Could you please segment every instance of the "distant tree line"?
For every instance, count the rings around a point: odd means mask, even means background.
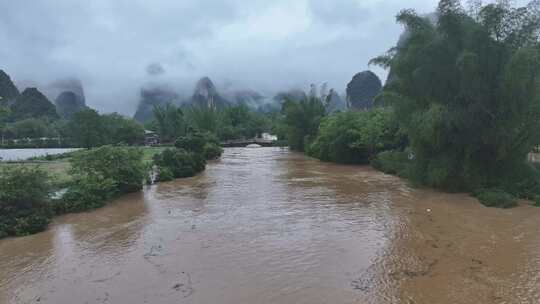
[[[202,133],[210,133],[220,140],[251,138],[259,136],[264,132],[271,132],[272,128],[272,120],[270,115],[257,112],[250,110],[248,106],[244,104],[232,105],[219,109],[196,105],[190,105],[179,107],[167,103],[165,106],[154,106],[154,119],[146,126],[156,131],[160,135],[160,139],[165,142],[174,142],[178,137],[187,135],[192,129]]]

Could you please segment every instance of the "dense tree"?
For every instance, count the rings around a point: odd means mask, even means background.
[[[0,238],[10,235],[24,235],[34,233],[45,229],[52,215],[51,211],[48,207],[47,202],[50,196],[52,188],[49,182],[49,177],[46,172],[37,167],[15,166],[3,166],[0,170]]]
[[[221,116],[220,127],[218,131],[218,136],[223,139],[253,138],[270,129],[270,122],[266,116],[260,113],[254,112],[249,109],[247,105],[243,104],[238,104],[224,109]]]
[[[329,161],[341,163],[367,163],[378,153],[387,150],[400,148],[405,146],[406,142],[405,138],[399,132],[399,127],[391,109],[375,109],[374,110],[357,112],[344,112],[326,117],[322,120],[318,134],[314,141],[308,149],[308,154],[325,161]]]
[[[183,149],[170,148],[172,149],[167,149],[158,154],[154,155],[154,162],[158,167],[160,171],[166,172],[167,177],[165,178],[160,177],[160,180],[164,181],[170,179],[169,173],[175,178],[191,177],[205,169],[206,162],[202,154],[199,154]]]
[[[118,193],[126,193],[140,190],[146,173],[142,159],[143,153],[141,149],[134,147],[117,147],[106,145],[99,148],[74,155],[70,160],[72,167],[71,174],[77,177],[93,176],[99,179],[108,179],[112,181],[115,186]]]
[[[74,114],[72,120],[67,125],[67,131],[71,139],[75,145],[89,149],[90,148],[99,146],[105,144],[105,139],[106,129],[98,112],[91,109],[87,109]]]
[[[73,144],[81,147],[88,148],[109,144],[117,145],[121,144],[134,145],[144,142],[144,130],[143,126],[131,119],[126,118],[116,113],[101,115],[93,109],[87,109],[75,113],[71,121],[69,121],[65,127],[66,133],[70,138]]]
[[[299,100],[286,99],[282,106],[283,121],[286,127],[286,136],[291,149],[299,151],[304,151],[305,149],[317,133],[321,119],[325,116],[325,108],[320,99],[313,97],[306,97]]]
[[[216,159],[220,157],[224,150],[219,146],[219,142],[217,138],[214,134],[210,133],[201,133],[195,130],[193,130],[186,135],[178,138],[175,142],[175,147],[194,153],[198,155],[202,155],[206,160]]]
[[[540,142],[540,45],[539,41],[540,23],[540,2],[534,1],[525,7],[514,8],[506,0],[483,6],[479,5],[472,13],[467,13],[457,0],[444,0],[439,3],[436,22],[419,16],[413,10],[404,10],[397,16],[397,21],[405,26],[408,36],[406,40],[383,56],[371,61],[391,69],[395,79],[384,88],[383,98],[394,105],[399,122],[408,135],[415,156],[413,177],[424,183],[449,189],[468,189],[500,183],[501,177],[511,175],[522,168],[527,153]]]
[[[151,128],[155,128],[163,141],[170,142],[180,137],[185,136],[191,132],[196,131],[202,134],[210,133],[215,135],[221,140],[248,138],[253,138],[262,133],[271,129],[270,121],[265,114],[255,112],[250,110],[246,105],[242,104],[220,108],[216,108],[193,105],[186,106],[181,109],[169,104],[163,107],[157,106],[154,110],[154,123],[148,126]]]
[[[177,138],[186,134],[186,130],[187,126],[184,116],[184,112],[179,108],[168,103],[164,106],[155,105],[153,110],[155,125],[162,141],[167,142],[173,142]]]
[[[0,141],[2,144],[5,136],[5,134],[6,122],[10,112],[9,113],[9,108],[7,107],[0,106]]]
[[[104,140],[106,144],[125,144],[132,145],[139,144],[144,142],[144,129],[142,125],[132,119],[127,118],[117,113],[114,113],[101,116],[102,123],[106,131]]]
[[[209,132],[217,135],[220,126],[221,116],[221,110],[215,107],[209,107],[194,105],[195,106],[190,106],[185,109],[186,119],[189,125],[193,128],[201,132]]]
[[[55,129],[46,121],[42,119],[29,118],[12,123],[8,125],[6,132],[7,137],[16,139],[29,138],[33,139],[37,138],[48,137],[56,137],[57,134]]]

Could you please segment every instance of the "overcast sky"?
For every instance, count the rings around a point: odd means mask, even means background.
[[[355,73],[368,69],[368,59],[383,53],[395,44],[402,29],[395,22],[395,15],[403,8],[414,8],[420,13],[432,12],[436,6],[437,0],[169,0],[0,0],[0,69],[4,69],[16,82],[19,87],[30,85],[41,87],[59,78],[74,77],[81,79],[86,92],[87,104],[103,112],[117,111],[130,116],[136,109],[140,87],[149,82],[167,82],[189,96],[198,78],[208,76],[220,87],[229,86],[239,89],[253,89],[269,94],[276,91],[296,87],[308,89],[309,83],[326,83],[343,93],[347,83]],[[372,68],[384,81],[387,72]]]

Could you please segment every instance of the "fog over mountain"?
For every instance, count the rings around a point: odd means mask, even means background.
[[[134,113],[140,100],[141,89],[151,83],[172,87],[181,95],[191,95],[198,80],[204,76],[210,77],[220,91],[253,90],[267,96],[295,88],[309,89],[309,84],[326,82],[341,95],[353,75],[368,68],[367,63],[371,58],[381,54],[395,44],[402,30],[395,22],[395,15],[403,8],[414,8],[420,13],[433,12],[438,0],[297,0],[251,0],[189,0],[97,0],[87,1],[53,0],[15,1],[0,0],[0,67],[10,75],[21,91],[28,85],[36,86],[53,101],[58,95],[58,83],[64,83],[66,79],[76,79],[75,84],[81,83],[87,105],[103,112],[117,111],[127,115]],[[384,81],[387,72],[374,68],[374,72]]]

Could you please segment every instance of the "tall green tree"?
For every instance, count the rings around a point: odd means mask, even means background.
[[[307,150],[308,154],[321,160],[342,163],[369,163],[372,158],[378,153],[387,150],[399,149],[405,146],[406,139],[399,131],[399,126],[395,118],[391,109],[378,108],[368,111],[350,111],[337,113],[333,115],[325,117],[321,122],[318,134],[313,142]]]
[[[3,144],[4,140],[6,124],[6,122],[9,116],[9,108],[0,105],[0,144]]]
[[[155,106],[153,110],[155,124],[157,128],[157,131],[160,136],[162,141],[167,142],[174,142],[175,139],[186,134],[186,130],[187,126],[183,111],[175,106],[168,103],[164,106]]]
[[[441,0],[437,9],[436,22],[420,16],[412,10],[404,10],[397,17],[397,21],[405,26],[409,38],[382,56],[371,61],[390,69],[395,79],[385,87],[382,98],[394,105],[400,125],[406,132],[415,155],[415,177],[426,184],[449,189],[467,189],[498,184],[501,177],[516,171],[524,163],[527,153],[540,142],[540,1],[533,1],[524,7],[512,7],[509,1],[501,1],[483,6],[479,5],[468,13],[457,0]]]
[[[122,144],[120,143],[131,145],[139,144],[144,142],[144,127],[139,123],[132,119],[127,118],[117,113],[113,113],[111,114],[102,115],[101,118],[103,124],[106,131],[105,142],[108,144]]]
[[[81,147],[89,149],[93,147],[96,147],[104,144],[106,140],[105,136],[107,131],[98,112],[92,109],[87,109],[74,114],[72,120],[67,125],[67,129],[70,137],[74,144]]]
[[[222,113],[219,117],[220,121],[219,122],[218,135],[220,138],[225,140],[230,139],[249,138],[253,138],[270,129],[270,121],[265,115],[250,110],[248,106],[242,103],[231,106],[224,109]]]
[[[284,122],[286,126],[286,135],[290,148],[299,151],[303,151],[314,138],[317,133],[321,119],[325,116],[325,109],[324,105],[320,99],[315,97],[306,97],[299,100],[286,99],[282,106],[282,111]]]
[[[56,132],[50,123],[46,121],[41,119],[30,118],[22,120],[9,124],[7,128],[7,132],[9,133],[10,137],[19,139],[26,138],[32,138],[32,139],[44,137],[56,137]]]
[[[221,119],[222,112],[218,108],[208,107],[195,105],[189,107],[185,109],[186,119],[189,125],[195,129],[201,132],[209,132],[215,134],[217,134]]]

